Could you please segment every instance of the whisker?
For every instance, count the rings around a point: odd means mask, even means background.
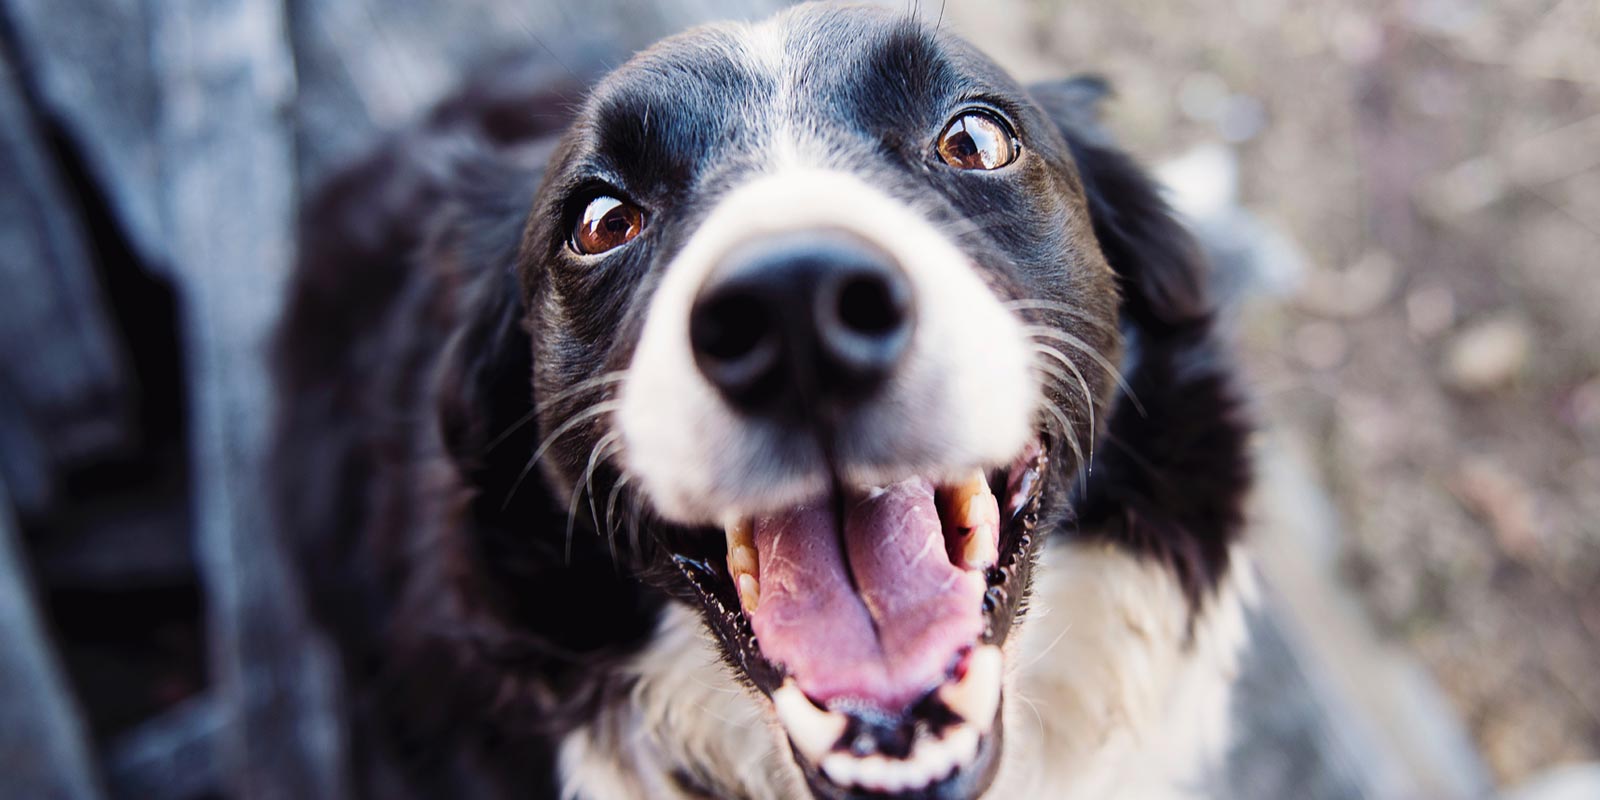
[[[1054,358],[1066,367],[1076,379],[1084,397],[1088,419],[1090,435],[1090,443],[1089,456],[1092,465],[1095,452],[1095,440],[1097,431],[1095,421],[1094,400],[1085,378],[1081,371],[1071,360],[1054,348],[1035,342],[1037,353]],[[1065,383],[1065,375],[1057,371],[1049,374],[1057,375]],[[1042,363],[1037,365],[1042,368],[1049,366]]]
[[[626,377],[627,369],[610,372],[594,378],[587,379],[556,393],[549,398],[536,402],[536,407],[530,410],[487,444],[483,449],[483,453],[491,452],[508,439],[518,430],[537,417],[540,408],[564,401],[582,392],[602,385],[619,381]]]
[[[1074,435],[1072,426],[1064,413],[1052,403],[1047,402],[1041,405],[1056,421],[1062,428],[1062,437],[1072,450],[1078,461],[1077,476],[1083,489],[1087,488],[1087,478],[1085,472],[1088,463],[1084,459],[1084,454]]]
[[[1017,300],[1005,301],[1002,305],[1009,310],[1036,310],[1058,312],[1109,331],[1117,330],[1116,322],[1093,317],[1081,309],[1064,303],[1037,298],[1026,298]]]
[[[1060,342],[1080,351],[1092,359],[1108,373],[1127,396],[1142,417],[1149,417],[1143,405],[1126,381],[1118,368],[1094,348],[1076,336],[1044,326],[1031,325],[1024,328],[1026,335],[1045,338]]]
[[[630,545],[634,553],[638,554],[641,550],[639,530],[643,501],[641,493],[635,492],[631,498],[631,508],[628,518]]]
[[[520,473],[509,491],[501,508],[502,512],[507,508],[523,482],[554,443],[567,433],[588,420],[617,410],[621,405],[620,401],[610,400],[598,403],[586,410],[575,415],[556,428],[535,451]]]
[[[632,477],[631,473],[624,471],[613,485],[608,497],[606,505],[606,523],[607,537],[612,543],[612,549],[615,550],[615,540],[619,532],[614,525],[614,516],[616,509],[616,505],[622,489]],[[637,557],[636,549],[630,553],[631,557]]]
[[[596,463],[593,453],[585,481],[586,491],[589,498],[589,507],[591,514],[591,519],[596,528],[597,535],[601,533],[601,524],[596,504],[593,481]],[[620,432],[613,432],[599,441],[596,446],[596,454],[603,447],[609,447],[620,438]],[[607,543],[614,567],[617,563],[615,540],[607,535]],[[621,450],[620,445],[616,445],[605,457],[616,454]],[[571,525],[571,520],[569,516],[569,529]]]
[[[1031,709],[1035,718],[1039,733],[1040,741],[1048,741],[1048,736],[1042,719],[1042,715],[1034,702],[1023,693],[1018,691],[1014,694],[1021,700]]]
[[[585,470],[573,487],[566,528],[565,551],[565,560],[569,565],[578,505],[585,494],[589,494],[593,510],[592,476],[604,454],[617,444],[621,434],[617,431],[612,431],[599,439],[593,447]],[[615,564],[615,547],[610,551]],[[595,521],[598,526],[597,517]]]

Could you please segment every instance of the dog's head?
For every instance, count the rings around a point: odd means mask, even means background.
[[[595,89],[556,153],[525,233],[520,257],[545,476],[576,514],[656,570],[655,578],[701,609],[731,663],[769,702],[815,795],[972,798],[988,787],[998,762],[1007,638],[1027,595],[1032,557],[1046,530],[1065,520],[1108,415],[1124,344],[1118,316],[1134,311],[1172,320],[1193,312],[1193,277],[1161,240],[1175,235],[1148,186],[1119,158],[1081,137],[1088,82],[1027,91],[966,43],[887,11],[806,5],[758,26],[707,27],[666,41],[621,66]],[[1132,208],[1107,203],[1112,193],[1131,198]]]

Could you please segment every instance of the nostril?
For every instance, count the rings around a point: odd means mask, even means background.
[[[758,350],[768,334],[767,320],[758,298],[736,292],[718,294],[697,310],[691,323],[691,343],[695,350],[707,357],[721,361],[735,361],[748,356]]]
[[[758,288],[736,283],[718,288],[703,297],[691,312],[689,336],[694,358],[699,370],[728,400],[740,407],[754,407],[764,402],[772,390],[776,372],[782,359],[782,349],[771,305]]]
[[[905,321],[906,313],[904,293],[895,291],[896,287],[879,275],[858,275],[847,280],[841,288],[838,297],[838,318],[845,327],[856,334],[871,337],[879,337],[892,334],[899,330]]]

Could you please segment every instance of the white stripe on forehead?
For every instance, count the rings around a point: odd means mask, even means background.
[[[797,65],[791,50],[792,14],[780,14],[766,20],[744,26],[738,40],[747,68],[757,75],[770,78],[775,88],[771,96],[754,99],[758,104],[747,119],[763,150],[762,167],[767,171],[806,166],[821,166],[820,160],[806,158],[807,147],[796,121],[797,111],[795,100]]]

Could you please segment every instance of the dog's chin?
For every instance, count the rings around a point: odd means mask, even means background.
[[[828,800],[851,798],[976,798],[989,788],[999,762],[1006,640],[1028,587],[1039,515],[1050,481],[1048,441],[1041,436],[1004,469],[971,470],[965,480],[936,482],[916,474],[884,486],[848,487],[791,506],[729,512],[721,537],[709,530],[680,531],[663,542],[690,585],[729,659],[765,697],[814,796]]]

